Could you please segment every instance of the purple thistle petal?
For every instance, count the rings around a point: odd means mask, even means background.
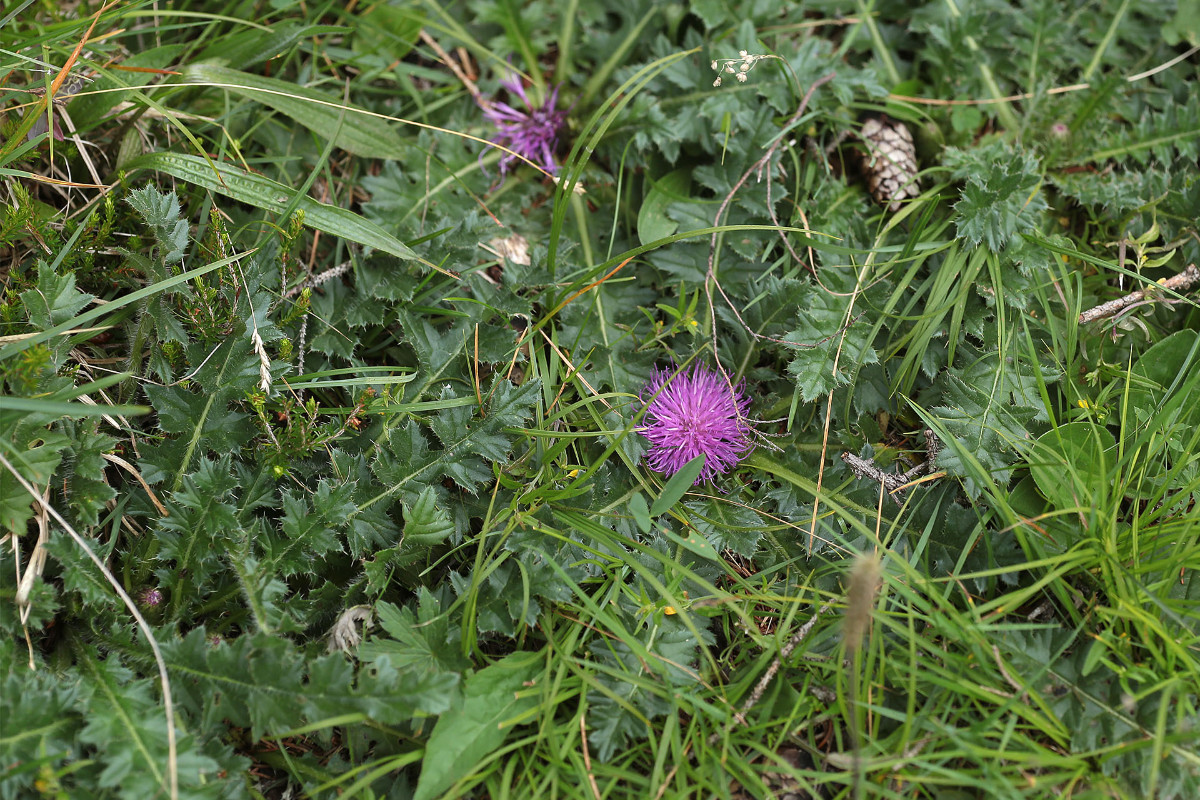
[[[501,81],[501,86],[508,91],[510,101],[520,100],[524,110],[507,103],[483,100],[480,104],[485,118],[495,126],[497,133],[493,141],[528,159],[552,175],[556,175],[559,169],[554,153],[558,142],[558,134],[565,124],[568,112],[557,109],[558,87],[554,87],[548,94],[545,103],[539,107],[533,105],[519,78],[515,77]],[[505,175],[519,158],[506,152],[500,160],[501,175]]]
[[[706,456],[705,465],[695,484],[728,472],[752,450],[753,427],[745,416],[751,401],[743,394],[741,385],[731,388],[723,374],[697,364],[672,378],[672,371],[656,368],[641,394],[645,407],[643,426],[638,430],[651,442],[645,461],[655,471],[672,476],[691,460],[702,454]]]

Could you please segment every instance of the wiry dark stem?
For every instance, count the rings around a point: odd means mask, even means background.
[[[717,248],[718,233],[714,232],[711,238],[706,270],[705,291],[709,310],[712,341],[715,361],[721,366],[719,346],[717,339],[717,322],[712,289],[714,285],[746,331],[755,338],[792,347],[813,347],[817,344],[806,345],[767,337],[751,329],[744,320],[735,305],[726,294],[715,277],[715,259]],[[770,161],[783,142],[781,135],[767,149],[763,156],[743,173],[721,203],[715,216],[715,226],[719,226],[722,219],[737,193],[752,175],[759,174]],[[804,113],[816,89],[832,80],[836,74],[830,73],[813,82],[805,93],[797,109],[784,127],[789,127],[796,123]]]

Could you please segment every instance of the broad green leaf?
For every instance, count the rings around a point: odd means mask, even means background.
[[[1200,45],[1200,0],[1181,0],[1177,5],[1174,18],[1162,26],[1162,33],[1165,41],[1172,46],[1184,41],[1193,46]]]
[[[6,431],[4,437],[0,439],[0,450],[19,473],[36,488],[44,487],[58,468],[65,448],[70,444],[68,438],[60,433],[46,433],[37,439],[35,445],[20,450],[8,439],[12,434]],[[0,532],[23,531],[25,522],[32,516],[32,498],[24,487],[20,485],[7,469],[0,467]]]
[[[159,425],[164,432],[181,435],[175,440],[166,439],[157,444],[148,443],[142,450],[141,462],[144,478],[153,483],[173,475],[172,491],[178,489],[194,458],[209,451],[220,453],[233,453],[254,436],[255,430],[247,413],[230,409],[230,405],[240,400],[255,387],[258,379],[258,362],[247,331],[241,329],[210,351],[199,345],[189,347],[190,362],[203,365],[196,369],[191,386],[147,386],[145,391],[159,415]]]
[[[974,245],[985,243],[994,252],[1000,252],[1013,235],[1035,229],[1040,212],[1048,208],[1041,189],[1043,180],[1041,166],[1036,155],[1031,150],[1015,149],[1006,144],[993,143],[970,151],[950,150],[948,161],[957,178],[965,180],[961,198],[954,207],[961,217],[956,222],[959,235]]]
[[[691,169],[681,168],[668,173],[654,182],[643,202],[638,215],[638,234],[641,244],[645,245],[674,234],[680,224],[667,215],[667,209],[674,201],[686,199],[691,186]]]
[[[38,268],[38,287],[21,293],[21,299],[32,323],[39,328],[43,329],[52,327],[70,319],[93,300],[93,295],[76,291],[76,281],[74,273],[58,274],[43,263]]]
[[[696,528],[689,528],[686,537],[673,532],[665,526],[661,526],[660,530],[669,540],[696,554],[713,561],[720,561],[721,557],[711,543]]]
[[[1175,422],[1191,428],[1200,425],[1200,402],[1196,401],[1194,390],[1200,375],[1200,337],[1195,331],[1181,330],[1161,341],[1146,351],[1133,366],[1129,394],[1129,406],[1142,422],[1152,420],[1160,424]]]
[[[691,523],[718,551],[728,549],[748,558],[753,556],[763,534],[761,518],[752,510],[734,502],[723,499],[711,499],[701,503],[686,503]]]
[[[322,478],[310,499],[284,488],[281,493],[284,514],[281,524],[282,536],[268,535],[263,543],[266,557],[263,567],[278,571],[283,577],[288,578],[299,572],[311,570],[318,559],[342,549],[337,532],[356,509],[351,497],[354,486],[343,482],[332,483]]]
[[[86,727],[80,733],[80,739],[91,743],[109,756],[107,765],[97,782],[100,787],[118,787],[138,783],[142,792],[167,794],[168,783],[164,756],[165,720],[161,711],[157,711],[147,681],[131,681],[129,673],[117,663],[101,660],[92,653],[86,653],[79,660],[80,672],[94,684],[98,700],[91,707],[92,714]]]
[[[213,165],[199,157],[177,153],[157,152],[136,158],[127,165],[128,170],[147,169],[160,172],[267,211],[280,211],[288,207],[296,194],[294,190],[263,176],[252,174],[232,165],[222,163]],[[406,260],[415,260],[437,269],[432,264],[421,258],[406,245],[373,223],[350,211],[302,196],[294,206],[304,214],[304,223],[317,230],[382,251]]]
[[[649,509],[643,495],[639,492],[633,495],[629,502],[630,511],[639,529],[644,533],[648,533],[651,529],[652,523]]]
[[[669,479],[664,486],[661,494],[654,502],[650,511],[651,517],[657,517],[669,511],[678,501],[694,484],[703,469],[706,459],[706,455],[702,454],[687,463],[683,468]]]
[[[257,740],[267,732],[281,732],[303,723],[358,712],[386,725],[398,724],[420,713],[437,714],[449,709],[459,682],[458,674],[421,674],[413,670],[397,670],[386,657],[374,662],[374,669],[357,671],[342,653],[309,657],[288,639],[256,632],[212,645],[203,628],[196,628],[184,638],[163,641],[164,656],[172,672],[188,679],[176,682],[179,706],[197,715],[205,707],[216,710],[235,725],[251,728],[251,738]]]
[[[360,108],[347,104],[338,96],[298,85],[292,82],[270,78],[212,64],[193,64],[183,71],[184,78],[190,83],[208,85],[225,89],[261,103],[281,113],[347,152],[369,158],[403,159],[407,153],[404,144],[391,125]]]
[[[147,186],[130,193],[128,201],[142,216],[152,231],[159,245],[158,258],[164,265],[177,263],[183,259],[189,242],[189,220],[182,218],[180,205],[174,192],[161,193],[154,186]]]
[[[430,736],[414,800],[432,800],[468,773],[487,755],[501,745],[513,727],[525,713],[536,707],[539,701],[537,690],[528,686],[543,672],[545,655],[537,651],[513,653],[468,678],[463,695],[449,710],[441,715]]]
[[[66,496],[77,518],[84,524],[90,527],[98,524],[100,514],[111,500],[117,496],[117,491],[106,478],[105,473],[108,463],[103,456],[116,448],[117,440],[106,434],[96,432],[91,423],[77,424],[68,420],[61,425],[72,438],[72,443],[64,452]]]
[[[459,627],[451,624],[451,617],[447,610],[453,603],[451,591],[446,585],[432,591],[424,587],[418,588],[415,612],[411,603],[402,608],[385,601],[375,604],[379,625],[388,636],[374,635],[361,644],[358,655],[365,663],[371,663],[386,656],[396,669],[425,675],[452,674],[457,678],[459,672],[469,666],[469,662],[463,655],[458,639]]]
[[[1089,505],[1096,494],[1107,492],[1111,484],[1109,472],[1116,460],[1115,439],[1107,429],[1088,422],[1079,421],[1065,424],[1042,435],[1031,457],[1030,472],[1040,491],[1058,508],[1069,508]]]

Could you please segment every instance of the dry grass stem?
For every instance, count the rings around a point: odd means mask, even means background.
[[[586,726],[586,715],[581,713],[580,718],[580,728],[582,748],[582,753],[590,788],[596,800],[601,800],[601,795],[594,775],[590,757]]]
[[[1027,92],[1003,97],[975,100],[949,100],[933,98],[925,98],[895,94],[888,94],[889,99],[921,105],[944,106],[988,105],[1033,99],[1042,93]],[[1200,50],[1200,45],[1196,45],[1185,52],[1155,67],[1126,78],[1126,82],[1133,83],[1159,73],[1176,65],[1189,58]],[[1044,92],[1046,96],[1051,96],[1085,90],[1093,88],[1089,81],[1070,85],[1052,88]]]
[[[465,73],[456,60],[449,55],[423,28],[419,34],[421,39],[434,50],[438,57],[451,71],[458,79],[466,90],[479,105],[483,106],[486,102],[474,81]],[[463,58],[465,64],[466,58],[464,53]]]
[[[160,501],[155,493],[140,473],[134,466],[124,459],[114,454],[102,453],[102,457],[107,461],[115,465],[120,467],[130,474],[143,488],[159,513],[164,517],[169,516],[169,511]]]

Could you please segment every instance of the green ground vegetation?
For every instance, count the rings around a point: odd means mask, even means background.
[[[195,2],[13,0],[0,26],[0,798],[1017,798],[1200,797],[1200,353],[1200,236],[1200,5],[1177,2],[651,0],[214,0]],[[648,469],[640,394],[652,368],[719,366],[750,396],[758,446],[735,470],[703,484]],[[566,114],[552,153],[507,160],[485,111],[520,96]],[[872,196],[864,173],[886,165],[860,133],[871,118],[911,132],[919,169],[896,204]]]

